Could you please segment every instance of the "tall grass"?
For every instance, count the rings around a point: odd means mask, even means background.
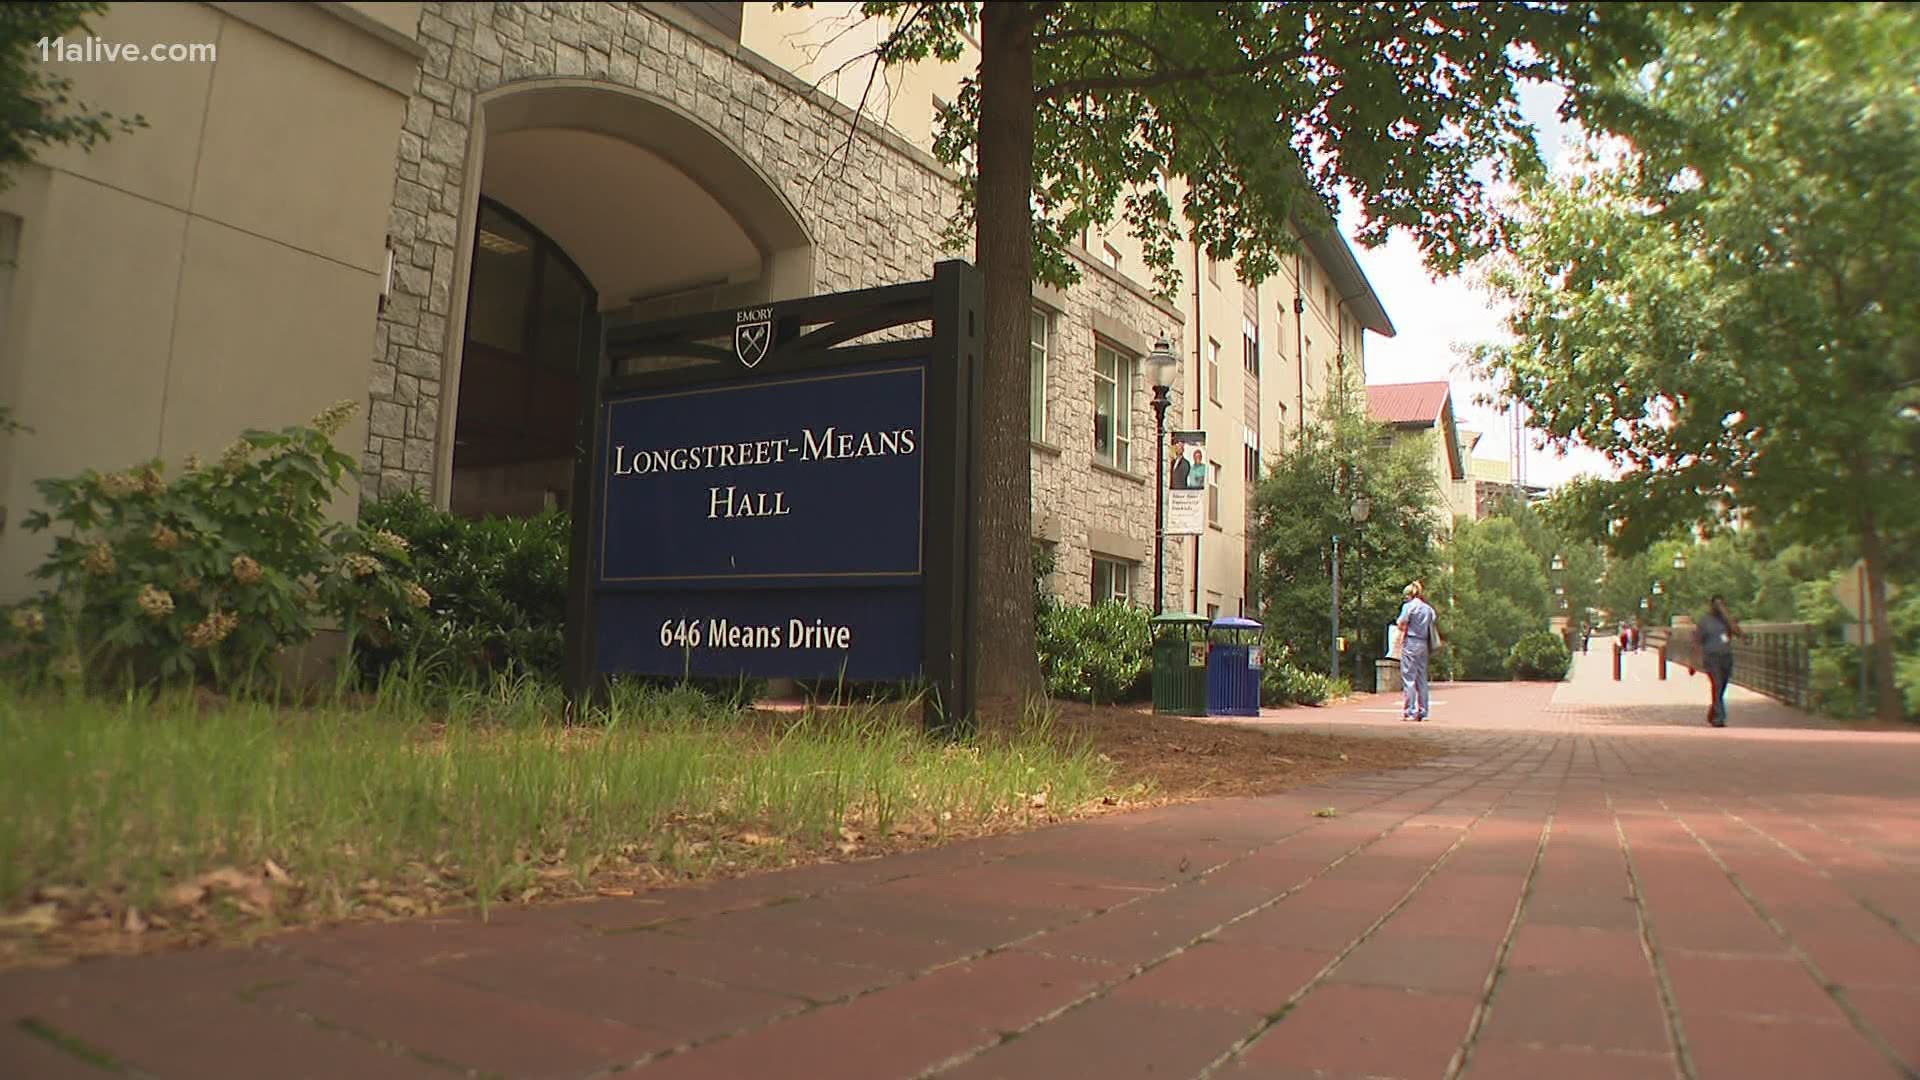
[[[425,672],[393,678],[359,702],[296,710],[240,701],[204,708],[185,696],[104,701],[0,687],[0,909],[18,906],[48,884],[112,891],[142,905],[172,884],[226,865],[257,868],[270,858],[293,873],[324,915],[353,907],[356,883],[434,877],[481,903],[519,891],[541,867],[572,866],[580,873],[624,859],[671,861],[685,856],[689,834],[752,830],[786,849],[837,840],[845,828],[880,836],[895,828],[968,828],[1030,812],[1039,793],[1054,807],[1070,807],[1100,794],[1110,773],[1085,746],[1067,745],[1040,725],[1001,741],[948,742],[928,736],[896,705],[807,712],[776,719],[737,711],[693,692],[617,687],[610,702],[569,726],[559,722],[563,704],[550,686],[509,677],[453,695],[431,691]]]

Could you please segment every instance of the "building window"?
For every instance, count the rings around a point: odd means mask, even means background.
[[[1252,319],[1243,317],[1243,359],[1245,370],[1249,373],[1258,375],[1260,369],[1258,328]]]
[[[1334,292],[1330,283],[1323,286],[1323,307],[1330,321],[1334,318],[1335,308],[1335,301]]]
[[[1091,602],[1096,605],[1107,601],[1131,603],[1132,565],[1128,563],[1094,556],[1093,563]]]
[[[1257,447],[1248,445],[1245,449],[1245,459],[1246,479],[1250,490],[1258,483],[1259,477],[1260,453]]]
[[[1209,524],[1218,527],[1220,519],[1220,485],[1222,473],[1221,466],[1215,462],[1209,464],[1208,477],[1208,518]]]
[[[1036,307],[1031,313],[1030,345],[1030,437],[1036,441],[1045,441],[1047,424],[1047,373],[1051,348],[1054,337],[1054,316],[1044,309]]]
[[[1207,375],[1209,399],[1216,404],[1220,403],[1220,389],[1219,362],[1220,346],[1217,341],[1209,339],[1207,357]]]
[[[1220,604],[1211,602],[1206,605],[1206,614],[1209,621],[1218,619],[1220,614]]]
[[[1100,463],[1122,470],[1130,470],[1130,426],[1134,368],[1134,360],[1103,344],[1097,344],[1094,386],[1094,445],[1096,458]]]
[[[1209,256],[1205,258],[1206,274],[1207,279],[1210,284],[1218,286],[1219,282],[1219,263]]]
[[[1121,257],[1119,252],[1112,244],[1103,242],[1103,260],[1111,269],[1118,270],[1121,264]]]

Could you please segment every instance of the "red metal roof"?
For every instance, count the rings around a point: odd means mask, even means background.
[[[1373,421],[1401,428],[1437,428],[1446,441],[1450,479],[1458,480],[1466,478],[1465,462],[1451,405],[1450,384],[1444,380],[1401,384],[1368,385],[1368,412]]]
[[[1406,424],[1435,425],[1441,421],[1443,407],[1447,404],[1450,392],[1449,382],[1441,381],[1367,386],[1369,415],[1377,422],[1399,425]]]

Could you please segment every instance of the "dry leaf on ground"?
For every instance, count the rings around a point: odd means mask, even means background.
[[[32,905],[23,912],[13,915],[0,915],[0,933],[21,933],[34,935],[47,933],[58,925],[57,905],[49,902]]]
[[[200,903],[207,893],[206,887],[198,882],[189,882],[173,886],[163,892],[160,898],[163,905],[170,908],[188,908]]]

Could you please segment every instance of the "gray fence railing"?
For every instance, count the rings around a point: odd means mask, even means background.
[[[1810,650],[1813,640],[1813,627],[1806,622],[1784,623],[1742,623],[1742,633],[1733,639],[1734,667],[1731,682],[1798,708],[1809,708]],[[1693,671],[1701,670],[1701,663],[1697,638],[1692,624],[1686,622],[1672,628],[1650,628],[1647,632],[1647,643],[1663,651],[1666,662],[1683,665]]]

